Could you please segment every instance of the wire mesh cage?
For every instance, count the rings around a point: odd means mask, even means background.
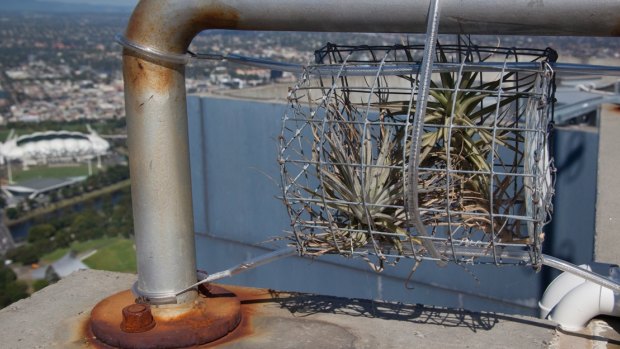
[[[305,67],[298,84],[289,92],[289,102],[279,142],[279,158],[283,199],[291,219],[290,237],[302,255],[338,254],[351,257],[363,257],[379,268],[405,258],[444,262],[540,265],[541,245],[544,238],[543,228],[549,217],[553,192],[552,165],[548,149],[549,124],[552,114],[554,75],[549,63],[557,58],[555,51],[478,46],[460,41],[454,45],[437,45],[428,96],[418,95],[423,45],[367,46],[342,46],[330,44],[315,52],[315,63]],[[415,109],[420,98],[426,98],[427,107],[420,124],[423,129],[416,140],[413,130]],[[413,141],[419,142],[419,153],[411,149]]]

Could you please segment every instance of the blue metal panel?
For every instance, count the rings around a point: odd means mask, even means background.
[[[597,172],[598,150],[598,131],[592,127],[563,127],[555,129],[554,142],[555,164],[557,168],[556,193],[554,201],[554,213],[552,222],[548,225],[545,241],[543,247],[545,253],[576,264],[585,264],[593,261]],[[560,272],[548,270],[543,273],[545,283],[549,282]]]
[[[210,97],[189,97],[190,149],[198,267],[209,272],[216,272],[268,251],[274,244],[270,240],[289,228],[289,218],[283,205],[274,197],[279,195],[279,168],[276,160],[277,142],[286,105],[281,104]],[[471,266],[468,271],[456,264],[440,269],[432,263],[424,263],[414,275],[413,292],[404,287],[412,262],[403,260],[397,268],[388,268],[381,274],[373,273],[362,259],[348,259],[336,256],[326,256],[315,260],[299,258],[290,258],[242,274],[222,282],[292,291],[300,291],[339,296],[378,299],[480,310],[533,315],[537,314],[536,304],[545,286],[542,275],[528,268],[513,267]],[[561,166],[567,157],[579,165],[570,165],[558,178],[558,199],[553,234],[559,229],[564,231],[555,239],[547,238],[547,243],[553,247],[552,254],[567,258],[559,252],[567,245],[579,263],[587,255],[591,257],[594,212],[574,209],[575,204],[594,208],[592,184],[595,180],[596,153],[592,154],[592,135],[571,135],[560,130],[558,137],[558,156]],[[589,251],[572,252],[578,249],[573,235],[564,237],[566,230],[564,223],[571,227],[579,227],[579,236],[590,241]],[[581,139],[586,145],[572,147],[575,137]],[[567,217],[573,221],[563,223]],[[584,190],[574,190],[575,186]]]

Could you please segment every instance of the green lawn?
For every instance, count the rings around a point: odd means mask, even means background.
[[[103,248],[118,242],[119,241],[125,241],[125,239],[117,238],[106,238],[101,239],[85,241],[86,242],[73,242],[70,247],[58,249],[41,257],[41,260],[48,263],[52,263],[64,256],[70,249],[78,253],[82,253],[91,250]]]
[[[43,262],[52,263],[64,256],[70,249],[71,248],[61,248],[56,250],[41,257],[40,260]]]
[[[93,269],[105,270],[112,271],[136,273],[137,269],[134,242],[131,240],[118,238],[120,239],[104,247],[98,249],[96,253],[83,261],[84,264]]]
[[[11,130],[9,129],[3,129],[1,130],[0,131],[0,142],[4,142],[9,134]]]
[[[72,166],[52,167],[44,165],[38,166],[30,166],[28,170],[22,170],[21,167],[17,167],[13,166],[13,182],[19,182],[32,179],[45,178],[61,178],[83,176],[88,176],[88,164],[81,164],[77,166]],[[93,162],[92,169],[95,175],[99,170]]]

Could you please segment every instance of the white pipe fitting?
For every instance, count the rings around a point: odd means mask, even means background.
[[[568,273],[563,273],[554,280],[548,287],[539,303],[541,318],[547,318],[557,323],[561,329],[568,331],[578,331],[584,328],[593,317],[600,315],[620,316],[620,294],[594,283]],[[613,265],[610,269],[610,276],[615,279],[618,275],[618,267]],[[591,266],[581,265],[583,269],[591,270]]]
[[[585,282],[585,279],[570,273],[564,272],[554,279],[547,288],[541,300],[538,304],[540,309],[540,318],[545,319],[553,309],[562,299],[565,296],[573,289]],[[592,271],[589,265],[583,264],[578,267],[589,271]]]
[[[609,289],[588,281],[586,281],[573,289],[558,303],[549,316],[549,319],[559,324],[560,328],[567,331],[578,331],[584,328],[592,318],[598,315],[603,315],[620,316],[620,309],[619,296]]]

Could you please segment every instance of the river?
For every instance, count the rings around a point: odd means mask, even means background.
[[[87,207],[91,206],[98,210],[102,208],[105,200],[107,200],[107,196],[100,196],[91,200],[77,203],[69,207],[64,207],[50,213],[44,214],[32,219],[19,223],[9,227],[13,240],[17,243],[23,242],[27,239],[30,228],[34,225],[44,222],[49,222],[59,218],[68,212],[81,212]],[[125,195],[121,190],[111,193],[111,202],[113,206]]]

